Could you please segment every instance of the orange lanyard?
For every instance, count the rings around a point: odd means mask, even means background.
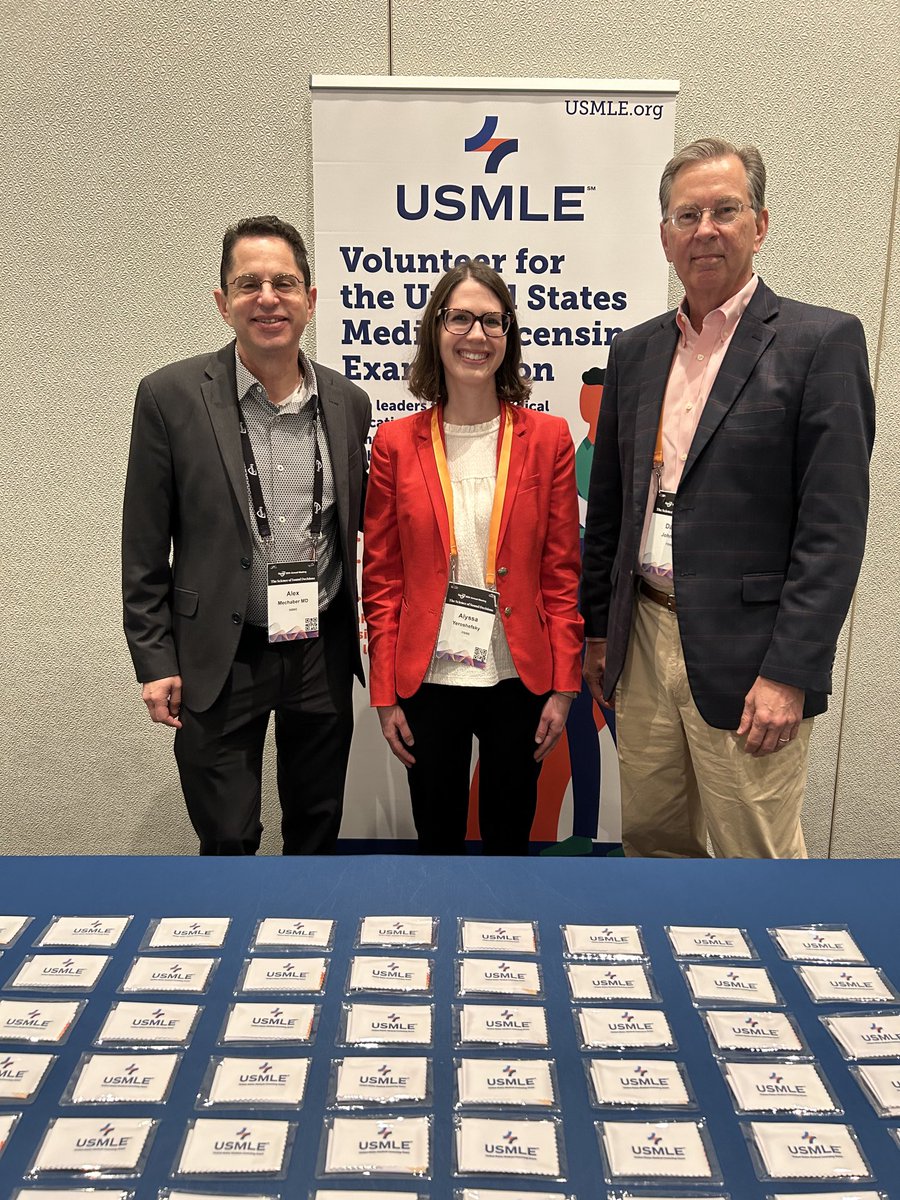
[[[487,588],[493,588],[496,577],[496,564],[500,525],[507,487],[511,453],[513,425],[512,411],[508,403],[502,402],[501,407],[501,440],[490,525],[485,580]],[[431,433],[434,455],[445,503],[449,525],[451,564],[451,580],[455,581],[458,552],[455,530],[453,494],[442,434],[442,424],[439,414],[439,405],[435,404],[432,409],[431,420]]]

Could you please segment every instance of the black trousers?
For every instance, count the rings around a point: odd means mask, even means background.
[[[537,805],[537,784],[542,764],[534,761],[536,731],[546,698],[529,692],[519,679],[508,679],[490,687],[470,687],[424,683],[412,697],[399,700],[413,735],[415,765],[408,769],[408,779],[420,853],[454,855],[465,853],[465,847],[473,735],[478,739],[480,756],[478,806],[483,853],[490,855],[528,855],[530,831]]]
[[[210,709],[200,713],[181,707],[182,728],[176,732],[174,749],[190,820],[199,838],[201,855],[255,855],[261,839],[261,785],[263,750],[270,714],[274,711],[278,790],[282,813],[283,852],[287,855],[334,853],[341,820],[345,779],[353,727],[352,686],[352,649],[347,640],[346,625],[333,610],[348,600],[340,595],[321,618],[319,638],[269,645],[266,630],[245,624],[232,669],[223,691]]]

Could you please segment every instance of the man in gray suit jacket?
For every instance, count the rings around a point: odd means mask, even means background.
[[[359,648],[356,575],[357,541],[366,481],[366,441],[372,412],[366,393],[304,355],[298,344],[316,306],[305,247],[298,230],[274,216],[242,220],[224,234],[217,306],[236,339],[221,350],[170,365],[146,377],[138,388],[124,501],[123,582],[125,632],[151,720],[176,728],[175,753],[188,810],[204,854],[254,854],[259,846],[262,754],[269,716],[274,711],[284,853],[333,853],[338,834],[353,721],[352,677],[364,682]]]
[[[826,709],[836,643],[856,585],[864,547],[874,412],[863,330],[853,316],[777,297],[753,272],[753,259],[766,236],[765,169],[757,149],[705,138],[686,147],[667,164],[660,187],[662,245],[686,289],[681,308],[618,335],[610,352],[592,470],[586,526],[582,604],[586,627],[585,677],[596,700],[615,705],[623,805],[623,842],[627,855],[705,857],[708,838],[721,856],[804,857],[805,847],[800,824],[811,719]]]

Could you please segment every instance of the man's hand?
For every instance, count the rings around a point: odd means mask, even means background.
[[[399,705],[376,707],[383,734],[395,756],[407,767],[414,765],[415,759],[409,752],[408,748],[414,744],[414,739],[402,709]]]
[[[183,726],[179,719],[182,691],[182,677],[172,676],[142,684],[142,698],[154,723],[161,723],[178,729]]]
[[[779,751],[796,738],[802,718],[805,693],[803,689],[758,676],[746,697],[741,720],[736,732],[738,736],[747,735],[744,751],[756,758]]]
[[[614,697],[607,701],[603,695],[603,685],[606,662],[607,646],[607,639],[590,639],[586,641],[583,668],[583,677],[595,701],[606,709],[614,709],[615,705]]]
[[[572,701],[570,697],[554,691],[548,698],[542,710],[535,736],[535,741],[538,747],[534,755],[535,761],[540,762],[550,753],[561,737]]]

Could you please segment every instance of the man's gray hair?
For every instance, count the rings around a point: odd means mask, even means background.
[[[734,156],[741,161],[746,171],[751,207],[759,214],[765,203],[766,170],[759,150],[751,145],[740,147],[718,138],[704,138],[689,143],[668,162],[661,177],[659,192],[662,217],[668,216],[668,208],[675,177],[682,168],[699,161]]]

